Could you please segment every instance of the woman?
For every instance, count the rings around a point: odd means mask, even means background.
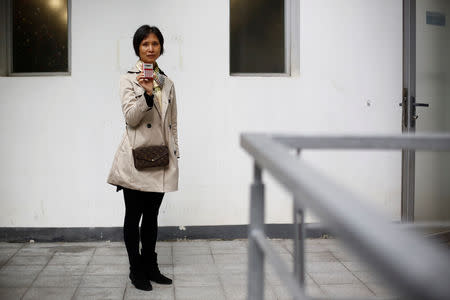
[[[157,234],[157,216],[165,192],[177,191],[178,187],[178,160],[179,156],[177,128],[177,108],[174,84],[157,65],[156,60],[164,51],[164,38],[158,28],[143,25],[135,32],[133,40],[134,50],[139,59],[135,66],[120,78],[120,97],[126,124],[126,130],[121,143],[115,155],[112,167],[108,179],[108,183],[117,186],[117,191],[123,189],[125,205],[124,238],[130,265],[130,278],[133,284],[137,289],[146,290],[152,290],[150,280],[161,284],[171,284],[172,280],[161,274],[158,267],[155,249]],[[169,150],[169,162],[167,166],[153,167],[139,170],[135,167],[133,157],[133,148],[166,145]],[[143,63],[153,64],[154,72],[154,77],[150,79],[144,78],[143,69]],[[139,232],[139,222],[142,216],[142,224]],[[141,254],[139,250],[139,241],[142,245]]]

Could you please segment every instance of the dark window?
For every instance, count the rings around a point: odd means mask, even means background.
[[[12,0],[12,73],[69,72],[68,53],[68,0]]]
[[[285,43],[284,0],[230,0],[230,69],[231,73],[286,73],[285,60]]]

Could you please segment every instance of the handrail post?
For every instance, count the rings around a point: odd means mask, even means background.
[[[293,240],[294,252],[294,273],[301,287],[304,287],[305,277],[305,264],[304,253],[305,245],[304,247],[305,239],[305,232],[304,211],[298,207],[296,199],[294,199],[293,209],[294,211],[293,217],[294,219],[294,236]]]
[[[304,287],[305,279],[305,256],[304,251],[305,247],[304,245],[306,236],[305,234],[305,230],[304,213],[303,209],[298,206],[298,201],[294,197],[293,202],[293,211],[294,233],[293,245],[294,247],[294,273],[300,285],[300,287]],[[296,152],[297,157],[300,157],[301,149],[297,147]]]
[[[250,222],[248,232],[248,240],[249,244],[248,249],[248,299],[253,300],[262,300],[264,295],[264,253],[252,236],[252,231],[259,231],[264,232],[264,208],[265,204],[264,197],[264,185],[262,181],[262,171],[255,161],[254,168],[254,180],[251,186],[250,213]]]

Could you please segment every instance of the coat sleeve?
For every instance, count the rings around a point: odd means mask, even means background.
[[[120,80],[120,89],[119,89],[122,108],[126,123],[131,127],[136,127],[140,122],[148,110],[152,108],[147,105],[148,104],[144,95],[145,91],[146,90],[142,89],[142,93],[137,94],[133,88],[133,84],[127,76],[122,76]]]
[[[176,152],[175,154],[179,159],[180,155],[178,143],[178,139],[177,112],[177,104],[176,97],[175,88],[176,87],[172,86],[172,104],[171,115],[172,125],[171,123],[172,133],[174,138],[175,144],[175,150]]]

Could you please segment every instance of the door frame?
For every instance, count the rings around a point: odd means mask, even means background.
[[[416,118],[415,100],[416,94],[416,0],[403,0],[403,77],[402,100],[401,107],[402,105],[402,133],[415,133],[416,126],[415,122]],[[401,222],[414,222],[415,186],[415,150],[402,150],[402,163],[401,196]]]

